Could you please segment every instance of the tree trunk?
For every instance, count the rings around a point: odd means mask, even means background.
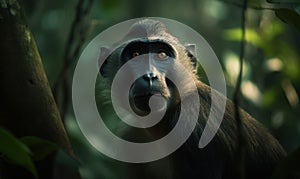
[[[69,154],[73,155],[72,149],[64,128],[47,79],[43,69],[41,61],[35,42],[26,22],[25,16],[19,4],[16,0],[0,0],[0,90],[0,126],[10,131],[17,137],[26,136],[36,136],[53,142],[57,144]],[[37,163],[37,167],[40,178],[52,178],[53,165],[52,165],[54,157],[49,156],[45,159]],[[25,178],[29,174],[17,167],[8,167],[0,173],[0,178],[4,178],[5,175],[8,178],[15,177],[19,174],[18,178]]]

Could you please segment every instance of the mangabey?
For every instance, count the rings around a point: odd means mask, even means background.
[[[176,86],[165,76],[174,62],[179,62],[186,68],[193,77],[197,87],[200,101],[200,109],[198,122],[193,132],[187,141],[177,150],[172,154],[160,160],[152,162],[140,164],[125,164],[128,168],[128,178],[195,178],[214,179],[235,178],[236,175],[232,171],[236,170],[236,156],[238,141],[237,123],[234,116],[234,107],[231,101],[227,99],[226,109],[221,126],[211,142],[207,146],[202,149],[198,148],[198,143],[210,112],[211,99],[210,97],[212,89],[198,79],[196,73],[197,63],[196,56],[185,45],[181,44],[177,38],[168,33],[164,24],[158,21],[149,19],[144,19],[133,24],[124,38],[117,42],[110,48],[101,48],[100,56],[100,60],[105,60],[100,69],[101,76],[98,79],[98,84],[96,89],[99,112],[110,128],[117,128],[117,132],[119,136],[127,140],[137,142],[145,142],[157,140],[165,135],[172,130],[178,119],[180,112],[180,105],[183,100],[191,100],[189,97],[189,86],[184,86],[185,94],[180,97]],[[159,94],[167,101],[166,108],[166,113],[159,123],[151,127],[142,129],[133,127],[125,124],[119,121],[123,126],[122,130],[112,124],[111,120],[119,119],[114,115],[110,97],[111,85],[118,70],[127,62],[133,60],[139,60],[139,58],[147,58],[148,62],[140,65],[147,65],[147,72],[143,75],[137,78],[131,86],[128,99],[133,111],[140,116],[144,116],[150,113],[150,109],[148,103],[151,96]],[[242,130],[244,135],[245,161],[245,173],[246,178],[269,178],[277,163],[284,157],[285,153],[283,149],[276,139],[258,122],[247,113],[241,109],[240,111],[242,124]],[[131,70],[125,78],[134,78],[137,66],[133,66]],[[189,83],[183,80],[179,85],[188,85]],[[218,98],[224,98],[224,96],[218,93]],[[218,110],[214,110],[213,113],[218,113]],[[187,124],[190,119],[186,118]],[[121,102],[118,106],[122,107]]]

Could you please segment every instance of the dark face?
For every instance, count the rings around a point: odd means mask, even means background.
[[[168,44],[164,42],[157,40],[141,40],[137,41],[134,41],[128,44],[123,50],[121,54],[121,63],[124,64],[129,61],[134,61],[130,67],[131,74],[128,74],[128,77],[137,78],[130,88],[129,99],[131,107],[137,114],[142,115],[147,115],[150,111],[149,104],[149,100],[151,96],[157,97],[162,96],[166,101],[167,109],[172,103],[171,96],[175,95],[175,87],[166,77],[168,70],[174,61],[175,57],[175,52],[173,48]],[[158,108],[161,108],[165,105],[158,104]],[[141,74],[142,72],[142,76],[136,74]]]

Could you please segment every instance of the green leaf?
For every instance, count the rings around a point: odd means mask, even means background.
[[[249,6],[258,7],[262,7],[262,3],[264,3],[260,0],[247,0],[248,7]]]
[[[265,45],[269,46],[270,42],[272,42],[275,37],[283,33],[283,27],[282,23],[280,23],[277,21],[273,21],[268,24],[269,25],[264,25],[261,30],[262,30],[263,34],[262,32],[261,38],[265,39],[268,41],[263,40]]]
[[[107,10],[111,10],[116,8],[120,2],[119,0],[103,0],[99,2],[102,4],[103,8]]]
[[[271,88],[267,90],[266,89],[263,95],[262,103],[264,107],[268,107],[275,103],[277,95],[276,90],[273,88]]]
[[[259,35],[255,30],[247,28],[245,32],[245,40],[250,43],[259,47],[262,47],[263,43],[260,36]],[[232,28],[234,29],[229,29],[224,31],[223,34],[223,38],[228,39],[226,40],[237,41],[242,41],[242,30],[239,28]]]
[[[290,25],[295,26],[300,32],[300,15],[298,13],[291,9],[283,8],[279,8],[281,9],[276,9],[275,11],[275,15],[284,22]]]
[[[41,160],[48,156],[50,154],[54,152],[58,149],[58,146],[54,143],[47,140],[43,139],[33,136],[25,136],[20,139],[23,143],[27,145],[32,152],[33,156],[33,159],[36,161]]]
[[[10,162],[16,165],[17,165],[21,166],[25,168],[34,175],[35,178],[38,178],[38,175],[36,169],[32,160],[30,156],[30,151],[28,147],[10,133],[4,129],[0,127],[0,153]]]

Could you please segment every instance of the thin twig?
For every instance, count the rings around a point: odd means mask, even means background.
[[[233,99],[235,112],[235,117],[237,125],[238,143],[237,148],[236,159],[235,163],[237,166],[235,167],[237,170],[236,176],[241,179],[245,178],[244,165],[244,154],[245,140],[243,132],[243,125],[239,109],[239,101],[240,89],[242,81],[243,69],[243,62],[245,51],[245,34],[246,18],[247,0],[243,0],[242,15],[242,22],[241,26],[242,32],[242,39],[240,47],[240,55],[239,59],[240,63],[240,70],[237,81],[235,90],[233,95]]]
[[[72,64],[74,63],[78,56],[81,48],[87,36],[87,33],[82,34],[77,32],[80,27],[81,27],[83,19],[85,18],[90,11],[93,3],[93,0],[89,0],[85,6],[84,1],[85,0],[79,0],[76,6],[76,12],[75,17],[71,25],[70,31],[66,45],[66,49],[63,57],[64,61],[64,63],[56,81],[53,87],[53,93],[56,101],[59,103],[58,97],[60,88],[59,90],[60,84],[62,87],[62,94],[60,103],[61,105],[58,104],[61,114],[63,120],[64,118],[68,107],[69,95],[68,74],[69,69]],[[75,43],[76,35],[80,35],[80,39],[76,46]]]

